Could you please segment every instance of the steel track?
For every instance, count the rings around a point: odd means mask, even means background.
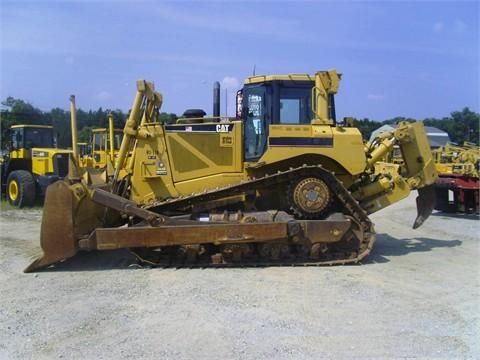
[[[257,254],[241,260],[242,261],[214,263],[205,260],[205,256],[196,260],[180,261],[173,256],[169,259],[158,262],[149,259],[134,249],[131,249],[140,261],[157,266],[216,267],[271,266],[317,266],[353,264],[359,262],[369,254],[373,246],[375,238],[373,225],[364,209],[359,204],[333,173],[320,166],[309,166],[305,165],[300,167],[278,172],[238,184],[177,198],[170,199],[152,204],[143,208],[160,214],[170,212],[182,212],[199,204],[203,204],[230,196],[254,191],[258,189],[267,188],[284,184],[302,177],[317,177],[325,181],[345,214],[353,218],[361,227],[362,238],[357,237],[358,232],[350,232],[350,236],[356,237],[350,242],[350,247],[344,247],[340,250],[323,253],[322,258],[317,261],[300,254],[291,253],[289,257],[280,260],[262,258]],[[264,243],[256,243],[252,243],[254,249]]]

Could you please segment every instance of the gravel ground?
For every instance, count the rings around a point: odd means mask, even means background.
[[[83,254],[52,269],[33,274],[23,274],[23,270],[40,251],[38,245],[41,209],[19,210],[2,209],[0,216],[0,280],[2,292],[0,299],[0,359],[359,359],[480,359],[480,266],[480,222],[476,216],[445,216],[437,212],[418,230],[409,228],[415,216],[414,196],[372,216],[378,233],[376,245],[371,256],[362,265],[330,267],[278,267],[235,269],[158,269],[138,268],[127,251],[97,252]]]

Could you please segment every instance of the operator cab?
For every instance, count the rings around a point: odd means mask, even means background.
[[[97,168],[103,168],[106,164],[107,160],[107,156],[115,156],[119,150],[123,136],[123,131],[118,129],[114,129],[113,140],[113,144],[109,143],[111,142],[109,131],[109,129],[105,128],[92,129],[92,140],[94,167]],[[113,150],[114,154],[110,154],[110,145],[113,145]]]
[[[267,148],[269,125],[287,124],[292,125],[308,125],[315,118],[312,108],[312,90],[315,85],[314,77],[307,75],[289,75],[285,76],[259,76],[248,78],[245,82],[243,89],[237,92],[237,117],[244,122],[244,153],[246,161],[256,161],[263,155]]]
[[[107,151],[110,147],[108,132],[108,129],[103,128],[101,129],[93,129],[92,131],[93,137],[93,141],[92,141],[95,151]],[[114,150],[118,151],[123,137],[123,131],[116,129],[114,131],[114,142],[113,144]]]
[[[31,125],[13,125],[10,130],[10,136],[12,149],[25,149],[29,150],[33,148],[54,148],[54,138],[53,129],[51,126]]]

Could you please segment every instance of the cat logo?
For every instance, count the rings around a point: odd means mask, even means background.
[[[216,127],[216,132],[219,133],[228,133],[230,130],[230,124],[217,124]]]

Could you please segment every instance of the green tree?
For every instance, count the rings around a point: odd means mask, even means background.
[[[354,118],[353,121],[353,126],[359,129],[361,133],[364,140],[368,141],[372,132],[376,129],[382,125],[383,124],[372,120],[370,120],[367,118],[360,120]]]
[[[2,148],[3,147],[7,138],[7,132],[10,126],[20,124],[51,124],[46,118],[45,114],[41,110],[22,100],[9,97],[1,103],[5,109],[1,111],[0,117],[1,139]]]
[[[177,120],[178,119],[177,115],[173,113],[169,113],[161,112],[159,116],[159,121],[164,124],[174,124]]]
[[[85,142],[89,143],[91,139],[92,133],[92,127],[87,126],[83,126],[78,132],[78,142]]]
[[[479,142],[479,133],[480,115],[467,107],[460,111],[455,111],[451,113],[451,117],[447,117],[442,119],[428,118],[423,121],[425,125],[438,128],[448,133],[451,141],[458,144],[462,144],[466,141],[472,142],[478,144]]]
[[[62,148],[67,148],[71,147],[71,119],[70,114],[71,113],[59,108],[55,108],[46,114],[50,121],[53,127],[57,145],[57,147]]]
[[[454,130],[455,134],[454,135],[457,143],[461,144],[466,141],[478,143],[479,139],[479,132],[480,114],[473,112],[467,107],[460,111],[451,112],[451,116],[455,125]]]

